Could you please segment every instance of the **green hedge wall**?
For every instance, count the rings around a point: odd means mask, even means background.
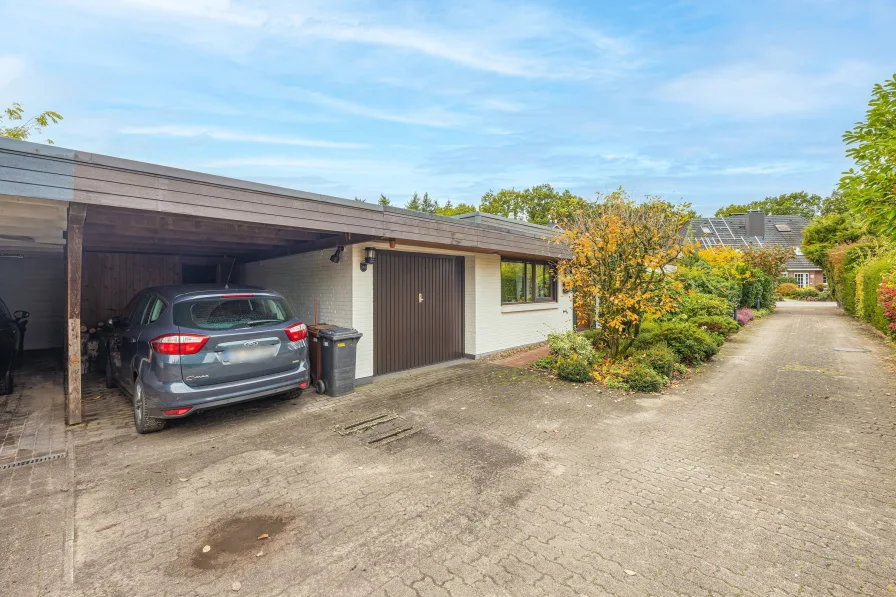
[[[889,321],[884,316],[882,307],[879,305],[877,292],[882,280],[882,276],[896,266],[896,257],[883,257],[878,259],[870,261],[861,268],[862,278],[862,288],[856,288],[854,292],[863,294],[861,301],[862,307],[861,312],[857,313],[860,319],[870,324],[877,329],[885,333],[890,333],[888,327]],[[855,286],[855,276],[853,276],[853,283]]]

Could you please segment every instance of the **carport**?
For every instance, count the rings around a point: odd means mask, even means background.
[[[452,256],[457,267],[455,287],[459,293],[447,334],[455,340],[447,355],[474,356],[496,347],[493,333],[487,334],[493,344],[476,347],[476,332],[516,312],[534,323],[542,306],[502,307],[497,293],[501,257],[556,258],[563,250],[546,242],[547,229],[491,218],[460,220],[111,157],[0,138],[0,252],[8,255],[0,263],[18,263],[19,275],[40,273],[46,291],[35,281],[19,285],[32,305],[46,299],[52,306],[45,317],[35,318],[35,331],[44,325],[46,332],[25,338],[45,337],[66,355],[66,421],[70,424],[81,422],[81,325],[94,326],[119,312],[138,290],[155,285],[202,281],[255,283],[282,291],[302,320],[312,321],[320,301],[322,320],[358,328],[366,335],[358,365],[368,380],[374,374],[374,302],[395,300],[381,286],[374,297],[374,273],[362,266],[366,248]],[[341,266],[329,259],[336,246],[346,248]],[[415,298],[410,305],[428,305],[420,290],[408,288]],[[377,314],[381,334],[393,323]],[[0,297],[13,292],[5,282]],[[513,341],[524,344],[527,336]]]

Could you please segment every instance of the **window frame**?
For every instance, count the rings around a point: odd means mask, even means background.
[[[153,294],[150,302],[147,306],[145,311],[141,319],[141,326],[149,325],[157,322],[168,308],[168,302],[156,294]],[[161,303],[162,307],[156,319],[150,320],[152,313],[157,303]]]
[[[805,272],[795,272],[793,277],[797,280],[797,286],[800,288],[807,288],[810,284],[810,277],[809,273]],[[805,280],[805,283],[802,283],[801,280]]]
[[[518,301],[514,301],[508,302],[504,301],[503,290],[499,284],[500,300],[501,306],[523,305],[541,303],[558,303],[558,280],[555,264],[547,261],[541,260],[514,258],[506,258],[502,257],[498,268],[502,268],[504,263],[523,263],[524,285],[530,298]],[[538,298],[536,292],[536,277],[535,273],[537,264],[547,267],[551,273],[551,296]]]

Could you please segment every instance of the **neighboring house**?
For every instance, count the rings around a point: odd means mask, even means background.
[[[827,282],[823,270],[803,256],[800,248],[804,228],[808,225],[808,220],[801,216],[768,216],[761,212],[753,211],[727,217],[693,218],[685,230],[686,234],[693,237],[703,247],[721,246],[744,247],[751,245],[759,246],[774,245],[794,248],[797,255],[786,263],[786,275],[796,278],[798,286],[804,287]]]

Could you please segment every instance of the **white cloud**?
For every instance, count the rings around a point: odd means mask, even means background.
[[[252,1],[218,0],[123,0],[111,4],[102,0],[67,0],[71,4],[102,14],[136,19],[148,14],[168,19],[175,30],[188,24],[189,41],[226,54],[232,45],[253,47],[237,34],[229,34],[214,24],[236,26],[252,39],[245,29],[257,29],[266,37],[290,41],[321,40],[344,44],[357,44],[395,49],[421,54],[475,70],[515,77],[538,79],[583,79],[632,66],[626,56],[631,50],[629,42],[585,27],[559,13],[531,5],[523,6],[480,1],[454,4],[447,18],[434,26],[419,18],[408,18],[405,11],[387,11],[334,0],[307,0],[297,3],[286,0],[270,0],[257,7]],[[213,42],[216,37],[225,37],[226,43],[216,46]]]
[[[661,95],[670,100],[687,104],[705,112],[740,117],[764,117],[815,112],[843,101],[844,92],[865,87],[865,80],[872,69],[865,63],[845,63],[825,72],[818,73],[790,71],[780,67],[749,63],[738,63],[689,73],[666,84],[661,90]]]
[[[723,176],[764,176],[790,174],[818,171],[823,169],[824,165],[804,162],[783,161],[777,162],[737,165],[719,165],[715,166],[699,164],[689,164],[668,175],[674,178],[699,178]]]
[[[353,149],[366,148],[367,144],[352,143],[294,137],[288,137],[256,134],[211,127],[207,127],[184,125],[167,125],[165,126],[135,127],[124,127],[118,131],[123,134],[168,137],[193,138],[202,137],[218,141],[227,141],[298,146],[323,148],[346,149]]]
[[[4,89],[9,86],[16,80],[25,74],[27,64],[24,59],[18,56],[12,55],[0,55],[0,89]]]
[[[110,4],[99,0],[70,0],[73,4],[104,11],[125,11],[130,7],[144,12],[174,15],[178,17],[189,17],[194,19],[218,21],[234,25],[253,27],[258,27],[264,25],[270,16],[264,11],[247,8],[242,5],[230,0],[123,0],[119,2]]]
[[[469,117],[439,108],[432,108],[421,111],[410,110],[402,112],[380,109],[326,95],[318,92],[296,88],[290,88],[290,94],[300,100],[320,105],[330,109],[369,118],[400,123],[446,128],[462,126],[469,122]]]
[[[418,28],[373,26],[338,19],[326,20],[311,20],[300,17],[293,21],[299,34],[305,37],[313,37],[334,41],[383,46],[415,51],[477,70],[518,77],[555,79],[570,78],[587,78],[589,71],[583,67],[553,64],[538,57],[525,55],[518,51],[503,51],[490,47],[481,36]]]
[[[482,98],[474,101],[474,104],[481,108],[488,110],[511,113],[517,113],[522,112],[527,108],[524,104],[500,98]]]

